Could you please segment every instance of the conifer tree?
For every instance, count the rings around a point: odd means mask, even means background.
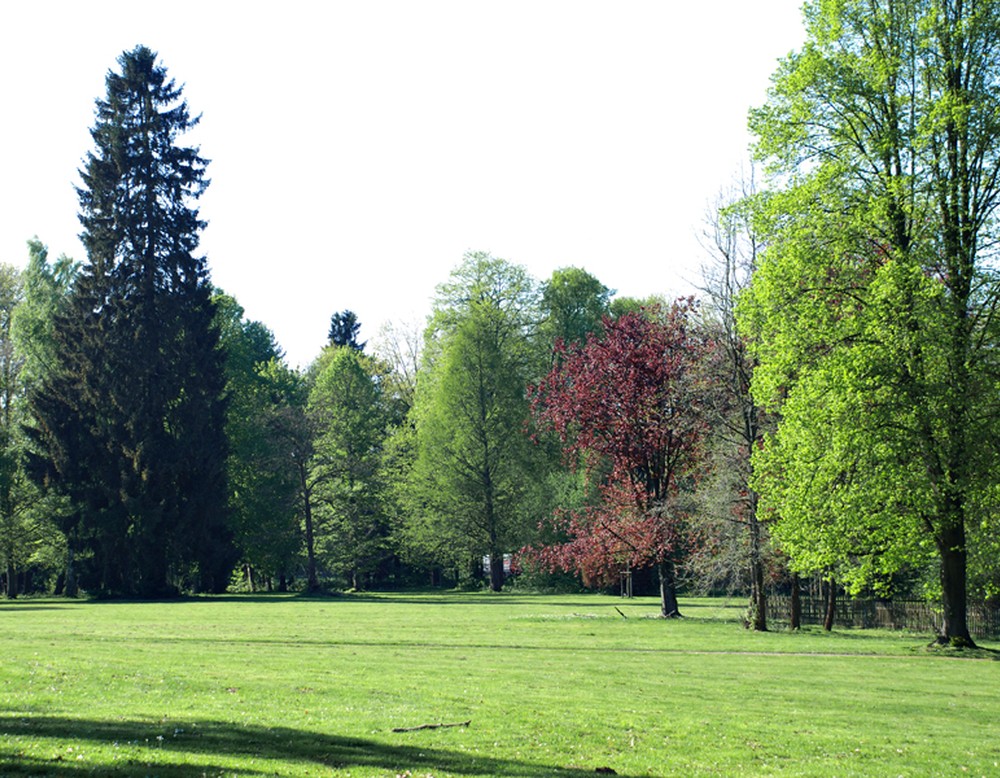
[[[358,342],[357,337],[361,326],[356,314],[348,309],[343,311],[335,313],[331,316],[331,321],[329,333],[329,344],[336,346],[347,346],[358,351],[364,351],[366,342]]]
[[[178,145],[179,137],[197,124],[176,86],[150,49],[140,46],[119,56],[120,72],[108,72],[105,98],[97,100],[96,121],[91,133],[96,148],[86,157],[78,191],[83,242],[88,255],[64,313],[56,320],[57,365],[34,394],[35,435],[46,465],[36,470],[71,497],[76,507],[73,537],[80,540],[91,563],[86,584],[103,591],[145,596],[161,595],[182,586],[218,591],[226,586],[233,555],[226,528],[224,372],[205,259],[196,254],[203,222],[194,203],[207,187],[206,165],[197,148]]]

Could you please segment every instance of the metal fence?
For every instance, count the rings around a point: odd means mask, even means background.
[[[931,633],[939,632],[942,621],[940,604],[923,601],[855,599],[840,595],[837,599],[834,624],[841,627],[876,628]],[[969,631],[974,639],[1000,638],[1000,607],[969,603],[968,608]],[[824,598],[803,595],[800,599],[801,607],[801,621],[802,625],[823,624],[826,611],[826,602]],[[770,624],[788,623],[790,619],[791,597],[783,595],[769,595],[767,599],[767,616]]]

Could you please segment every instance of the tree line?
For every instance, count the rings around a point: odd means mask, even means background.
[[[86,261],[49,260],[42,243],[32,241],[27,268],[0,273],[0,516],[7,591],[14,595],[32,570],[38,586],[138,597],[242,587],[369,587],[446,581],[503,588],[512,562],[522,581],[610,586],[633,576],[659,592],[663,616],[678,616],[677,587],[694,583],[748,592],[747,625],[766,630],[766,591],[777,586],[798,590],[798,575],[820,577],[830,593],[927,596],[942,601],[942,641],[971,646],[965,603],[1000,594],[996,549],[998,342],[994,239],[1000,172],[997,92],[1000,19],[993,5],[941,0],[814,0],[805,6],[807,42],[779,63],[766,104],[750,113],[757,165],[714,206],[706,222],[706,259],[699,299],[622,299],[585,270],[567,266],[540,282],[511,261],[471,251],[439,286],[423,330],[388,327],[373,343],[358,343],[359,322],[349,310],[332,315],[328,345],[306,371],[291,371],[267,326],[246,320],[237,300],[212,287],[197,248],[206,162],[180,138],[196,121],[154,53],[141,46],[122,55],[100,101],[79,192]]]

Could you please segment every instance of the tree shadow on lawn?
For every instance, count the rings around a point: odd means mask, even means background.
[[[87,747],[107,749],[124,748],[122,760],[101,763],[100,767],[115,775],[134,776],[154,775],[171,778],[196,774],[232,773],[234,767],[211,762],[212,757],[246,762],[235,769],[241,774],[274,774],[269,765],[250,760],[276,760],[329,769],[374,768],[392,773],[441,771],[461,775],[482,775],[534,778],[557,775],[572,778],[594,775],[600,765],[591,768],[555,766],[419,745],[395,745],[375,740],[346,737],[284,727],[271,728],[215,721],[172,721],[168,724],[145,721],[102,721],[53,716],[0,715],[0,729],[7,744],[0,747],[0,771],[4,775],[37,775],[72,776],[95,773],[95,762],[86,759],[75,762],[76,756],[87,756]],[[55,752],[50,760],[17,754],[10,737],[52,738],[72,744],[75,753]],[[429,732],[411,733],[386,733],[387,738],[428,740]],[[173,763],[166,757],[171,751],[186,755],[187,763]],[[190,762],[191,755],[204,755],[205,762]]]

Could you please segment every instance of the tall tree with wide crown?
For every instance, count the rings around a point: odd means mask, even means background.
[[[742,306],[741,326],[754,336],[759,366],[754,375],[754,395],[781,414],[778,430],[756,454],[756,479],[780,544],[800,570],[833,572],[853,589],[884,585],[898,570],[936,564],[943,610],[940,642],[972,646],[967,615],[967,574],[970,550],[995,532],[996,483],[1000,468],[997,402],[1000,277],[997,273],[998,209],[1000,205],[1000,5],[959,0],[812,0],[805,5],[807,43],[780,63],[766,104],[750,115],[758,152],[777,176],[772,190],[756,200],[766,248]]]

